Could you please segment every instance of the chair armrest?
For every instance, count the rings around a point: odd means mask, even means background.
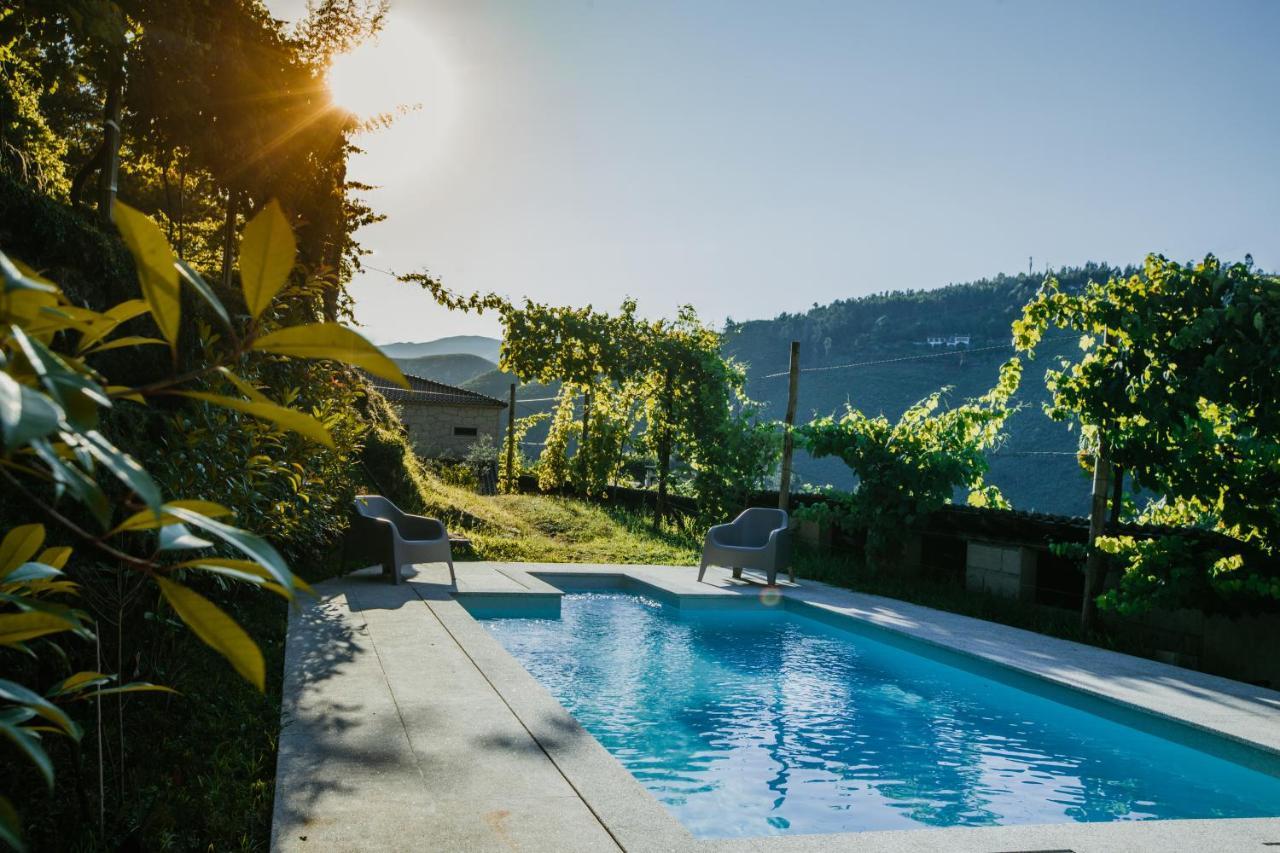
[[[780,563],[789,561],[791,553],[791,533],[789,528],[778,528],[771,532],[766,546],[775,556]]]
[[[705,543],[725,545],[735,545],[739,540],[736,526],[731,523],[725,523],[712,526],[707,532],[705,539]]]
[[[391,521],[385,518],[366,516],[357,512],[352,515],[350,527],[363,534],[369,535],[390,537],[395,535],[395,528]]]
[[[405,514],[397,525],[399,536],[406,541],[426,541],[443,539],[447,538],[447,532],[443,523],[437,519],[421,516]]]

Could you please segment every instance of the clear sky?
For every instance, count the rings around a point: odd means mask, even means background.
[[[429,269],[457,291],[487,290],[546,302],[614,308],[628,294],[652,317],[691,302],[707,321],[755,319],[874,291],[931,287],[1044,265],[1138,261],[1150,250],[1189,260],[1211,251],[1234,261],[1250,251],[1263,268],[1280,269],[1280,2],[870,2],[847,0],[393,0],[388,32],[372,56],[370,95],[418,99],[423,108],[389,129],[363,138],[352,176],[381,186],[367,198],[388,220],[359,233],[374,267],[399,271]],[[352,285],[359,320],[376,342],[499,333],[496,319],[450,314],[410,287],[370,270]],[[270,0],[277,15],[292,16],[302,0]]]

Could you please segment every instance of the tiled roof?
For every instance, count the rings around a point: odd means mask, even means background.
[[[455,405],[467,405],[497,408],[506,408],[508,404],[500,400],[465,389],[423,378],[406,374],[406,378],[411,387],[407,390],[386,380],[366,373],[366,377],[375,388],[387,399],[392,402]]]

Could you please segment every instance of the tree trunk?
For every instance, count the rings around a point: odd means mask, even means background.
[[[1112,494],[1108,522],[1108,531],[1115,534],[1120,522],[1120,516],[1123,506],[1124,470],[1120,465],[1115,465],[1112,472]]]
[[[222,262],[222,269],[221,282],[225,293],[232,289],[232,278],[234,258],[234,245],[236,233],[236,224],[239,195],[235,189],[229,188],[228,192],[223,233]]]
[[[581,436],[579,452],[584,490],[590,492],[589,449],[589,438],[591,403],[591,389],[588,385],[583,392],[583,406]]]
[[[511,494],[518,492],[518,483],[514,466],[515,462],[515,420],[516,398],[516,382],[511,382],[509,392],[508,429],[506,455],[506,493]]]
[[[178,178],[179,182],[178,190],[177,255],[179,259],[185,260],[185,191],[186,159],[184,155],[180,161]]]
[[[1110,473],[1109,444],[1106,434],[1101,433],[1095,459],[1092,486],[1092,494],[1081,623],[1082,631],[1092,633],[1097,627],[1097,611],[1096,598],[1100,595],[1106,568],[1106,555],[1097,548],[1097,539],[1104,534],[1110,493]]]
[[[122,49],[113,60],[113,66],[110,74],[104,110],[104,150],[102,168],[99,178],[98,211],[100,218],[105,222],[111,222],[117,191],[123,91],[125,79],[124,54]]]
[[[788,401],[785,416],[779,491],[779,508],[785,511],[789,511],[789,503],[794,443],[793,429],[797,400],[799,372],[799,359],[800,341],[792,341],[790,348]]]
[[[659,529],[661,523],[667,512],[667,494],[672,447],[673,389],[673,375],[669,369],[665,376],[662,403],[662,419],[657,450],[658,476],[658,488],[652,527],[655,531]]]

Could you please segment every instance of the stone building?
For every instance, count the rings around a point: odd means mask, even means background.
[[[475,392],[427,379],[407,375],[411,388],[406,390],[380,379],[370,377],[379,391],[397,410],[407,429],[411,442],[420,457],[453,460],[462,460],[472,445],[487,434],[497,448],[503,442],[503,413],[508,403]]]

